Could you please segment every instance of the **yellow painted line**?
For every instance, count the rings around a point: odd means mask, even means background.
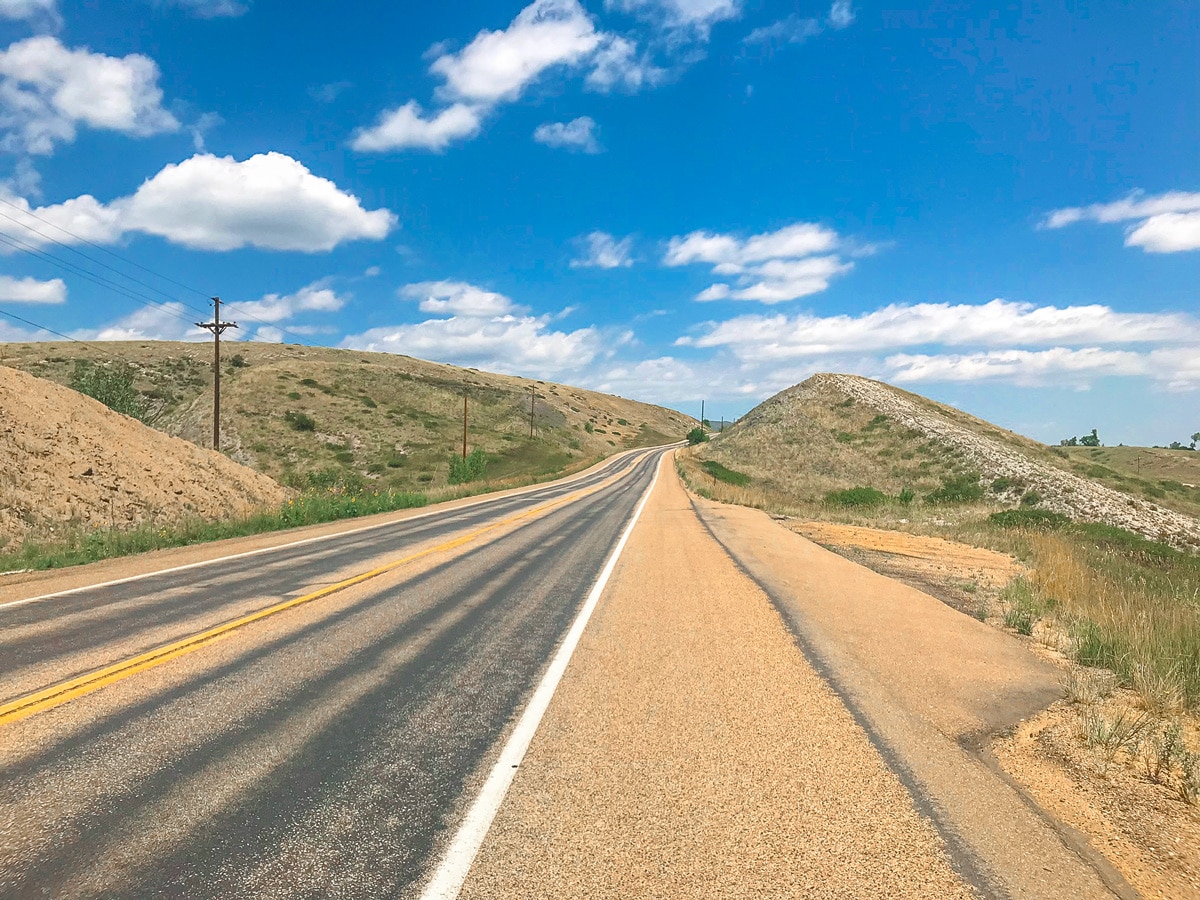
[[[634,470],[632,465],[592,488],[577,492],[482,527],[436,546],[430,547],[294,599],[281,602],[135,656],[20,697],[0,706],[0,727],[56,707],[179,657],[193,652],[246,626],[282,612],[336,593],[431,555],[456,549],[489,532],[575,501],[608,487]]]

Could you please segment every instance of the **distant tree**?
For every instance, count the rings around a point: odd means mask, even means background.
[[[116,364],[100,366],[86,360],[77,360],[69,383],[70,388],[95,399],[117,412],[147,423],[154,418],[149,402],[133,385],[133,371],[129,366]]]
[[[698,426],[687,433],[687,440],[690,445],[695,445],[709,441],[708,436],[704,429]]]
[[[1200,443],[1200,432],[1191,434],[1191,448],[1195,451],[1197,443]]]
[[[1096,447],[1101,446],[1099,437],[1098,439],[1097,429],[1093,428],[1090,434],[1079,438],[1079,446]]]
[[[1079,442],[1078,437],[1072,437],[1060,440],[1060,446],[1072,446],[1070,447],[1078,446]]]

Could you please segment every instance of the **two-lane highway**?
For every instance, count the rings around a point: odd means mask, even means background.
[[[12,710],[34,691],[47,694],[33,714],[0,721],[0,896],[396,896],[418,889],[484,777],[514,716],[520,713],[651,481],[662,450],[616,460],[585,477],[397,523],[0,609],[0,703]],[[311,595],[373,569],[380,574],[189,646],[192,636]],[[117,674],[74,695],[54,690],[98,670]],[[119,666],[164,646],[184,649],[125,673]]]

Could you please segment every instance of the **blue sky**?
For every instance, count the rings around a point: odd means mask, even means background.
[[[1192,0],[913,4],[906,8],[857,0],[557,0],[379,4],[256,0],[0,0],[0,310],[78,338],[206,338],[192,326],[211,293],[225,298],[241,338],[375,349],[580,384],[683,409],[733,417],[817,370],[856,371],[932,396],[1046,441],[1096,428],[1106,442],[1166,443],[1200,430],[1200,76],[1200,8]],[[0,315],[0,341],[49,337],[32,326]]]

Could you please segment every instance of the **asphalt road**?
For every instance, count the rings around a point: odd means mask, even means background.
[[[0,896],[67,897],[402,896],[418,890],[591,587],[650,481],[661,450],[614,462],[585,478],[389,526],[0,610],[0,703],[405,556],[491,525],[488,533],[318,600],[243,627],[197,650],[0,729]],[[554,500],[560,504],[512,522],[513,517]]]

